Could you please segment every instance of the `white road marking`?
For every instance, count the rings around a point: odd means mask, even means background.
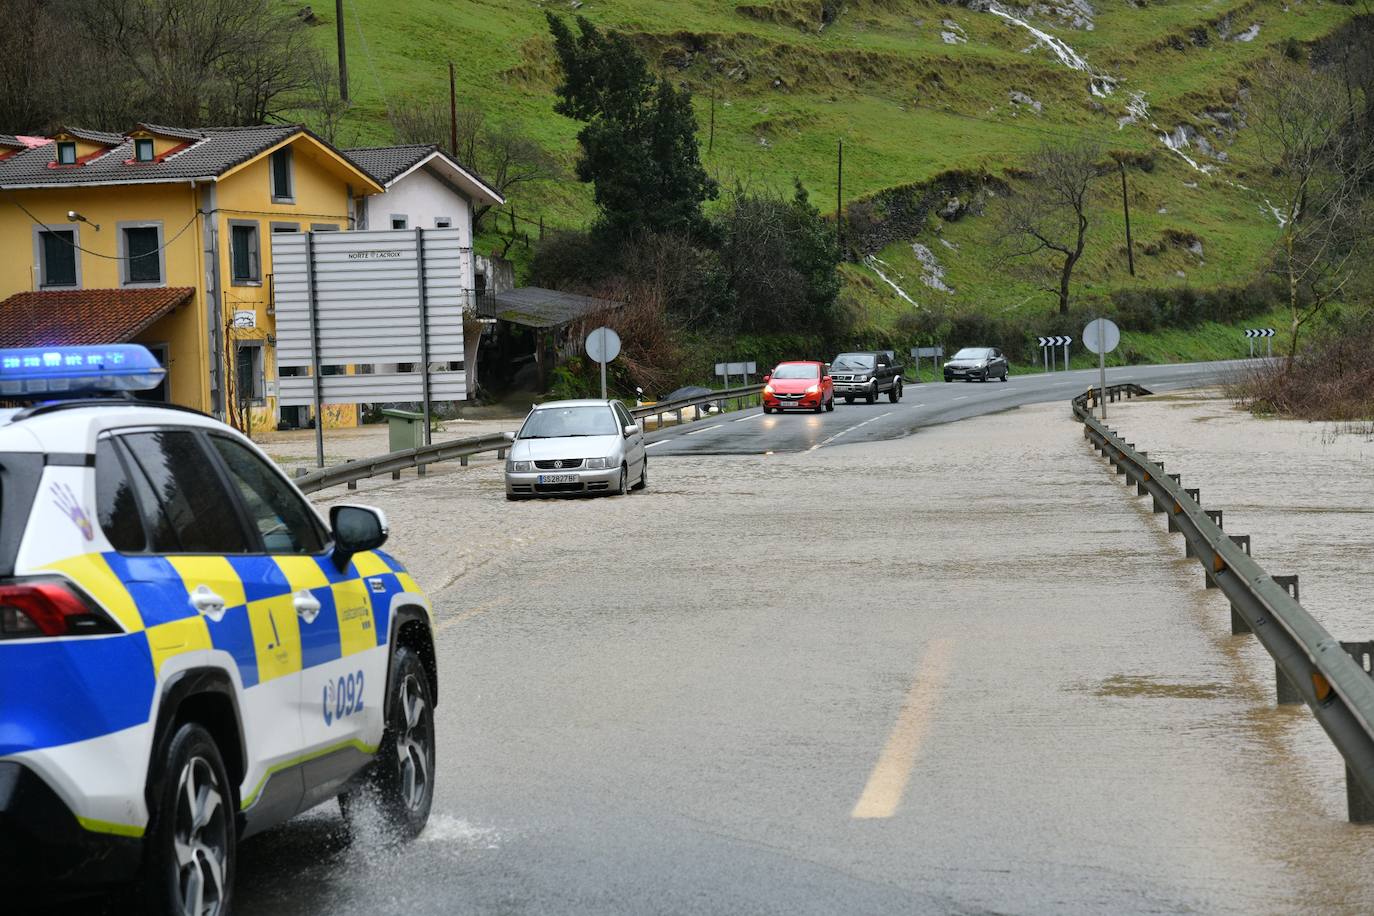
[[[645,448],[647,449],[663,444],[669,440],[662,440],[647,444],[646,444]]]
[[[685,433],[688,436],[694,435],[719,428],[724,424],[716,424],[711,426]]]
[[[823,446],[828,444],[841,436],[849,432],[891,415],[893,411],[888,412],[861,422],[838,432],[827,439],[809,448],[808,451],[813,451]]]
[[[964,400],[968,398],[968,396],[960,396],[953,399],[953,400],[957,401]]]
[[[744,417],[730,421],[736,423],[743,422],[759,418],[763,416],[762,412],[749,416]]]

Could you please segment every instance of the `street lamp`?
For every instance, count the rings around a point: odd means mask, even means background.
[[[100,225],[95,223],[76,211],[72,210],[67,213],[68,220],[74,222],[81,222],[89,224],[93,226],[97,232],[100,231]]]

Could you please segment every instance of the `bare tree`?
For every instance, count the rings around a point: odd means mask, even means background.
[[[1043,253],[1053,261],[1057,284],[1041,288],[1057,296],[1059,313],[1067,313],[1070,305],[1072,274],[1084,251],[1089,227],[1089,214],[1093,184],[1103,173],[1100,148],[1081,141],[1068,144],[1042,146],[1027,163],[1032,176],[1020,192],[1008,197],[1002,207],[998,242],[1007,258],[1032,257]]]
[[[1333,76],[1280,58],[1263,63],[1252,83],[1250,123],[1258,139],[1258,156],[1266,168],[1279,227],[1270,268],[1287,285],[1290,322],[1289,362],[1296,355],[1301,331],[1312,319],[1347,290],[1374,238],[1374,214],[1365,195],[1368,181],[1374,177],[1374,149],[1359,127],[1362,102]]]
[[[506,122],[488,122],[481,108],[465,105],[457,107],[457,149],[452,149],[449,105],[445,101],[409,98],[401,100],[390,109],[389,118],[401,142],[433,144],[447,151],[465,165],[476,170],[489,185],[504,196],[520,185],[559,178],[561,171],[554,157],[516,125]],[[481,206],[474,212],[474,222],[479,223],[489,210],[490,206]]]
[[[319,135],[332,144],[338,145],[338,136],[341,125],[350,108],[350,103],[340,97],[337,66],[329,55],[315,48],[307,57],[305,62],[310,76],[307,98],[308,108],[314,112],[314,126]]]

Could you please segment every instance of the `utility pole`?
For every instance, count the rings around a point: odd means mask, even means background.
[[[714,133],[715,111],[716,91],[713,84],[711,93],[708,138],[708,157],[713,149]]]
[[[348,75],[347,68],[345,38],[344,0],[336,0],[336,19],[338,62],[339,94],[342,101],[349,101]]]
[[[843,160],[843,142],[841,138],[838,142],[837,155],[837,198],[836,211],[837,241],[843,246],[842,188]]]
[[[457,136],[456,109],[456,83],[454,65],[450,60],[449,65],[450,89],[450,155],[456,158],[459,156]],[[469,168],[475,167],[475,163],[466,163]]]
[[[1135,276],[1134,268],[1133,249],[1130,222],[1129,204],[1127,190],[1126,174],[1123,162],[1119,162],[1122,186],[1123,209],[1125,218],[1125,225],[1129,272],[1131,276]]]

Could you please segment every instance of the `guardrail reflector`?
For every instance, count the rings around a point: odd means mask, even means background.
[[[1143,480],[1147,482],[1152,479],[1150,474],[1147,470],[1143,475]]]
[[[1173,514],[1181,514],[1182,510],[1181,504],[1179,502],[1175,501],[1173,509]]]
[[[1218,574],[1222,572],[1226,571],[1227,567],[1223,559],[1219,553],[1214,553],[1213,564],[1213,572]]]
[[[1327,702],[1331,697],[1333,692],[1330,684],[1324,676],[1318,672],[1313,672],[1311,678],[1317,700],[1322,703]]]

